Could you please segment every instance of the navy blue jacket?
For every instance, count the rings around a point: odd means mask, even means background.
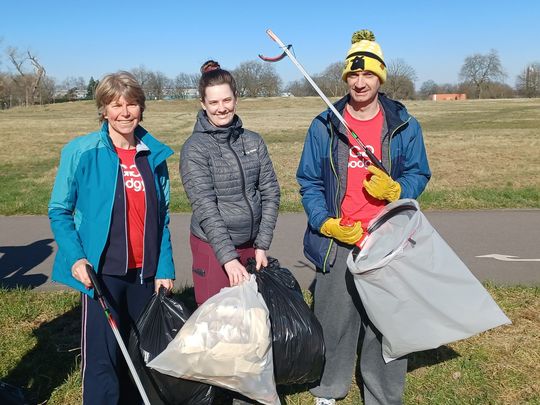
[[[349,152],[348,140],[344,127],[333,113],[328,109],[316,117],[312,122],[308,130],[296,177],[301,188],[302,202],[308,218],[308,224],[304,238],[304,254],[317,268],[326,271],[326,265],[333,262],[335,255],[334,240],[319,233],[322,224],[330,217],[340,217],[340,211],[347,183],[347,168]],[[394,179],[401,184],[401,198],[417,198],[422,192],[431,176],[421,129],[417,120],[408,113],[404,105],[380,93],[378,98],[384,117],[381,139],[382,163]],[[336,109],[342,114],[349,99],[348,95],[335,103]]]

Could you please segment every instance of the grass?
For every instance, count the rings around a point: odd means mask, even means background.
[[[421,200],[424,209],[540,208],[540,117],[540,99],[513,99],[509,100],[474,100],[454,102],[411,101],[406,103],[410,112],[416,116],[422,125],[433,176]],[[0,157],[0,215],[45,214],[61,147],[72,138],[98,129],[96,109],[91,101],[75,102],[0,111],[1,144]],[[323,110],[323,102],[317,97],[240,99],[238,111],[246,127],[262,134],[268,145],[280,183],[282,194],[281,211],[300,211],[301,207],[295,175],[306,131],[313,117]],[[197,100],[183,101],[150,101],[145,112],[144,126],[177,152],[169,161],[172,183],[171,206],[172,212],[185,212],[191,210],[178,175],[178,151],[191,132],[199,105]]]
[[[508,287],[487,285],[488,290],[513,323],[437,349],[410,355],[409,369],[404,400],[406,404],[540,404],[540,287]],[[0,336],[0,380],[26,389],[28,398],[34,403],[61,404],[80,404],[80,351],[79,342],[80,314],[79,295],[73,292],[39,292],[19,289],[15,290],[0,289]],[[283,404],[292,405],[311,404],[313,400],[306,386],[280,387]],[[361,403],[358,386],[354,382],[347,397],[337,403],[347,405]],[[193,304],[192,289],[188,289],[178,296],[188,304]]]

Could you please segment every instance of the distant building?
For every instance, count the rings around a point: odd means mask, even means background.
[[[434,101],[439,101],[458,100],[466,100],[467,98],[466,94],[448,93],[442,93],[438,94],[432,94],[430,98]]]

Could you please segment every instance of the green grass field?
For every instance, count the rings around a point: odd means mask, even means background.
[[[512,325],[500,327],[468,339],[443,346],[435,350],[416,353],[409,356],[409,368],[404,399],[405,404],[456,404],[499,405],[518,404],[540,404],[540,287],[505,287],[488,286],[488,290],[512,321]],[[0,290],[0,375],[0,379],[17,386],[27,388],[27,395],[32,404],[67,405],[80,403],[80,314],[79,295],[73,292],[60,292],[48,293],[23,290]],[[313,401],[307,386],[279,387],[283,405],[311,405]],[[340,404],[349,405],[361,403],[358,386],[354,382],[349,394]],[[188,290],[179,296],[186,304],[193,301],[192,290]]]
[[[509,100],[476,100],[453,102],[411,101],[406,105],[422,124],[433,176],[420,200],[424,209],[540,208],[540,99],[513,99]],[[1,144],[0,159],[0,215],[31,214],[45,214],[62,146],[72,138],[98,129],[96,108],[93,103],[88,101],[0,111]],[[280,182],[282,193],[281,211],[301,211],[295,174],[306,131],[311,119],[323,109],[323,102],[317,97],[304,98],[268,98],[240,100],[238,111],[246,127],[262,134],[268,145]],[[198,101],[150,101],[142,125],[177,152],[169,161],[172,182],[171,199],[171,211],[189,211],[189,206],[180,182],[178,171],[178,153],[185,139],[190,135],[199,105]]]

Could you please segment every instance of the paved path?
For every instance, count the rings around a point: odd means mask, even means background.
[[[498,284],[529,284],[540,285],[540,210],[492,210],[488,211],[477,211],[425,212],[429,220],[480,281],[490,280]],[[62,287],[50,281],[50,273],[56,246],[51,234],[47,216],[10,216],[0,218],[0,283],[9,287],[19,284],[40,289],[57,289]],[[302,251],[302,239],[305,226],[304,214],[280,214],[270,254],[279,259],[283,266],[289,268],[295,275],[303,288],[308,288],[314,277],[314,268],[304,257]],[[191,255],[188,243],[189,214],[172,214],[171,229],[178,286],[191,284]],[[490,257],[477,257],[494,254],[500,256]]]

